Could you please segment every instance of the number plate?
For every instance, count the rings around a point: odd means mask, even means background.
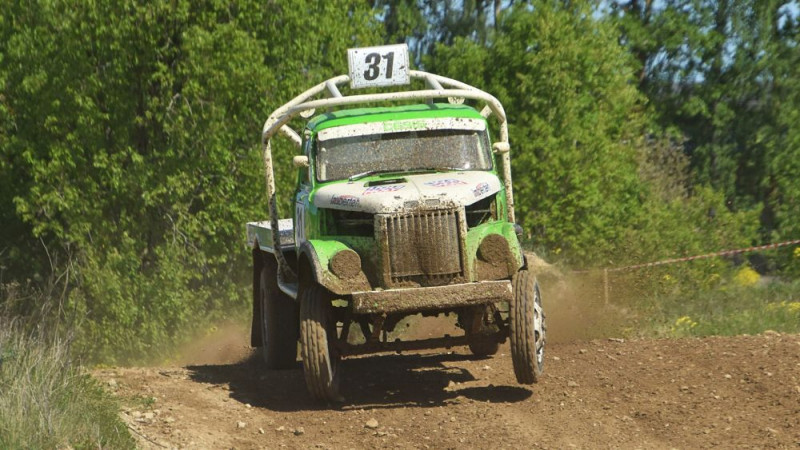
[[[409,84],[409,62],[408,49],[406,44],[348,49],[349,74],[351,79],[351,88],[374,87]]]

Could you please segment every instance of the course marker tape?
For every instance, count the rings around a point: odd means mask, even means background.
[[[774,249],[776,248],[800,244],[800,239],[783,242],[732,250],[728,250],[707,254],[687,257],[670,259],[649,263],[626,266],[622,267],[604,269],[611,272],[650,267],[688,261],[700,259],[704,259],[721,256],[725,256],[761,250]]]
[[[609,272],[616,272],[657,266],[708,258],[738,254],[761,250],[766,250],[795,245],[800,245],[800,239],[795,240],[750,247],[739,249],[722,251],[708,254],[679,258],[668,259],[654,262],[613,268],[607,268],[599,269],[603,271],[604,304],[609,304]],[[579,271],[573,271],[573,273],[589,273],[597,271],[595,270],[583,270]]]

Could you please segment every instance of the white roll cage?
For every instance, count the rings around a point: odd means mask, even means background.
[[[515,222],[513,193],[512,191],[507,119],[503,106],[494,96],[474,87],[456,80],[426,72],[409,70],[410,79],[424,80],[428,89],[386,93],[362,94],[343,96],[337,86],[349,83],[351,78],[347,75],[341,75],[327,80],[309,89],[274,111],[264,123],[262,134],[263,158],[271,227],[273,235],[273,242],[280,242],[277,207],[271,145],[271,138],[279,132],[285,136],[299,148],[302,144],[301,135],[287,125],[289,121],[299,115],[312,114],[317,109],[378,102],[386,102],[406,100],[429,100],[446,98],[450,101],[457,99],[468,99],[480,101],[485,105],[480,113],[483,117],[488,118],[494,114],[500,124],[500,136],[493,146],[495,152],[501,155],[502,173],[507,201],[509,220]],[[282,289],[288,289],[287,283],[294,283],[296,276],[288,265],[282,253],[276,246],[275,255],[279,266],[278,281]],[[324,93],[326,98],[314,99]]]

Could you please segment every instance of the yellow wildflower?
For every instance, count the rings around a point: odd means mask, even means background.
[[[752,286],[758,283],[760,279],[760,275],[754,270],[748,266],[743,266],[736,274],[734,277],[734,282],[741,286],[747,287]]]
[[[694,321],[688,316],[682,316],[677,319],[675,323],[671,328],[672,335],[678,336],[689,335],[694,328],[697,327],[698,323]]]
[[[790,302],[786,301],[782,301],[778,303],[771,303],[766,306],[767,311],[784,311],[790,314],[800,314],[800,301],[796,301]]]

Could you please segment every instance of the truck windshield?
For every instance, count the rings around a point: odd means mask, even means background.
[[[357,174],[368,172],[383,172],[425,170],[431,168],[457,170],[491,170],[492,164],[489,141],[486,130],[444,129],[433,129],[349,136],[331,138],[319,141],[317,159],[317,177],[319,181],[345,179]]]

